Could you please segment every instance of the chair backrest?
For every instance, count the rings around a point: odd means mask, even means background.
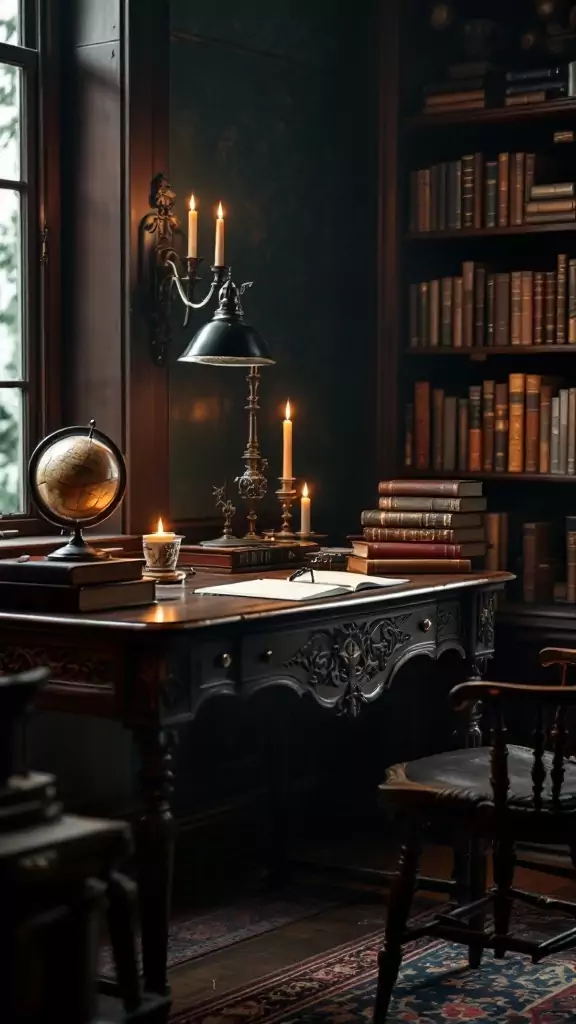
[[[542,809],[549,764],[551,809],[560,813],[565,770],[568,730],[565,717],[569,708],[576,705],[576,686],[567,685],[568,668],[576,665],[576,650],[546,648],[539,654],[542,666],[559,665],[561,670],[561,685],[531,685],[485,681],[472,681],[458,685],[451,691],[450,700],[458,710],[481,700],[488,710],[491,720],[491,784],[495,806],[502,809],[507,803],[510,784],[508,761],[507,732],[504,713],[506,705],[510,703],[529,705],[534,709],[534,723],[532,737],[533,758],[531,771],[532,789],[532,809],[538,811]],[[552,712],[550,725],[545,714],[548,708]],[[551,761],[544,756],[549,746],[551,754]]]

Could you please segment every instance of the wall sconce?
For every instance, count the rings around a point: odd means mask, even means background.
[[[253,543],[262,541],[256,530],[256,505],[267,493],[267,482],[264,472],[268,464],[260,452],[257,426],[258,396],[260,379],[259,366],[274,364],[266,342],[244,318],[240,297],[253,282],[247,282],[237,287],[232,280],[230,267],[224,264],[211,266],[212,280],[207,294],[200,301],[194,302],[194,293],[200,280],[199,269],[203,260],[195,254],[181,257],[175,247],[175,236],[182,236],[178,220],[173,212],[176,196],[164,175],[159,173],[151,183],[150,204],[154,209],[141,222],[141,258],[145,288],[144,301],[151,334],[152,358],[159,367],[165,365],[171,337],[170,312],[175,288],[185,308],[183,327],[187,326],[191,309],[205,308],[218,289],[218,306],[211,320],[198,330],[178,361],[225,366],[247,366],[249,427],[247,444],[243,454],[244,471],[236,480],[240,496],[247,504],[248,532],[244,538],[228,540],[240,544]],[[196,248],[196,218],[190,217],[189,251]],[[223,221],[216,235],[216,253],[223,253]]]

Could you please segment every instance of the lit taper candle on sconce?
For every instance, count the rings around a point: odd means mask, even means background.
[[[219,267],[224,266],[224,234],[225,230],[224,225],[224,218],[222,204],[220,201],[218,208],[216,221],[215,244],[214,266]]]
[[[198,213],[196,209],[195,196],[192,194],[190,199],[188,217],[188,245],[187,252],[188,258],[197,258],[198,217]]]

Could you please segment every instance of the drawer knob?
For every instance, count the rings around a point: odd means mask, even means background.
[[[420,624],[420,629],[421,627],[422,631],[427,632],[431,629],[432,625],[432,621],[428,618],[425,618]]]
[[[262,652],[260,657],[262,662],[268,663],[272,660],[273,654],[273,650],[269,649]]]
[[[231,654],[227,652],[224,652],[216,659],[218,666],[225,669],[229,669],[231,667],[233,659]]]

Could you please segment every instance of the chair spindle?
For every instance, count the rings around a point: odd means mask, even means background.
[[[533,751],[534,757],[531,775],[533,784],[533,801],[535,810],[541,810],[542,806],[542,798],[546,774],[546,770],[544,765],[545,733],[543,721],[543,705],[538,705],[536,713],[533,734]]]

